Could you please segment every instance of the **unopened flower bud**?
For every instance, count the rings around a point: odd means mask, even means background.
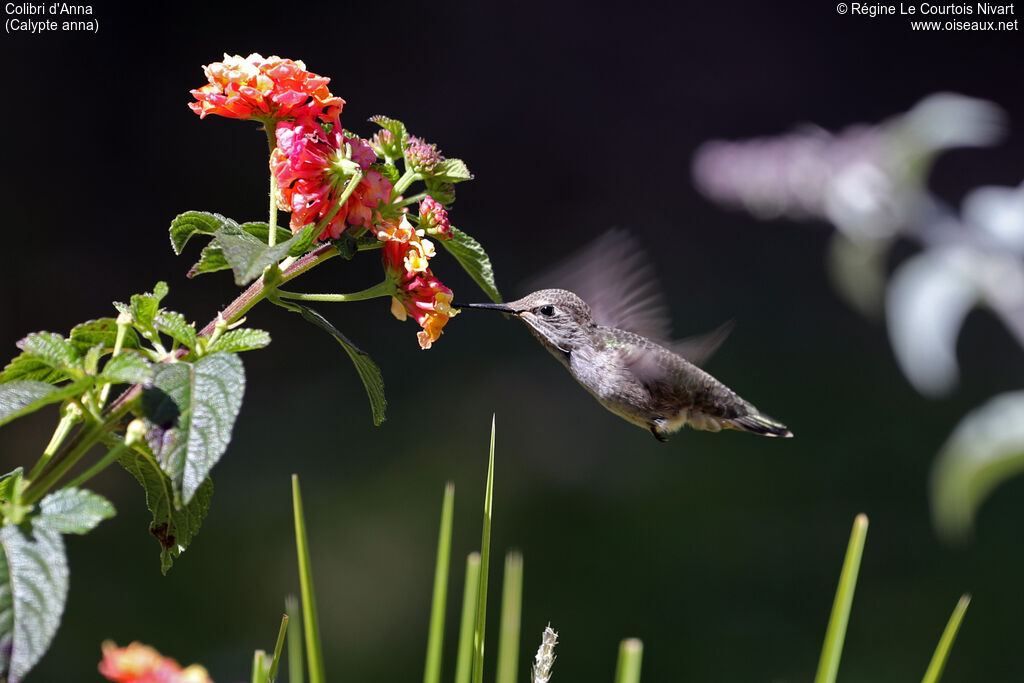
[[[420,227],[425,230],[427,234],[438,237],[441,239],[451,239],[452,235],[451,226],[447,212],[442,205],[431,196],[427,196],[421,202],[419,208]]]
[[[444,156],[440,152],[435,144],[428,143],[418,138],[412,137],[409,140],[410,144],[406,151],[406,158],[409,165],[414,171],[423,175],[432,175],[444,160]]]

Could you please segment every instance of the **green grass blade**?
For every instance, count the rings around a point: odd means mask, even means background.
[[[287,634],[288,648],[288,670],[289,674],[288,683],[302,683],[304,679],[302,631],[297,626],[300,622],[300,611],[298,599],[294,595],[286,596],[286,612],[291,622],[296,625],[289,629]]]
[[[275,646],[274,653],[267,678],[269,683],[273,683],[276,678],[281,655],[288,628],[289,618],[287,614],[283,614],[278,636]]]
[[[513,551],[506,555],[503,584],[501,618],[497,656],[497,664],[496,683],[515,683],[517,679],[517,668],[519,656],[520,626],[523,580],[523,558],[521,552]]]
[[[312,575],[298,475],[292,475],[293,506],[300,580],[300,587],[306,648],[306,658],[308,662],[310,683],[325,683],[325,676],[316,608]]]
[[[940,679],[951,649],[963,619],[971,598],[969,594],[964,594],[958,602],[941,636],[937,647],[923,679],[923,683],[937,683]]]
[[[462,609],[457,656],[455,683],[469,683],[471,677],[473,660],[475,624],[477,609],[477,598],[479,583],[481,558],[479,553],[475,552],[469,554],[467,558]]]
[[[445,485],[439,534],[430,620],[424,678],[424,683],[439,683],[441,674],[443,642],[453,520],[454,485],[451,481]]]
[[[863,551],[868,525],[868,518],[863,514],[859,514],[855,519],[841,573],[814,683],[834,683],[836,679]]]
[[[641,640],[634,638],[629,638],[621,641],[615,676],[614,683],[639,683],[643,646]]]
[[[492,415],[492,420],[488,472],[485,493],[481,547],[481,565],[479,587],[477,598],[477,616],[475,625],[472,676],[473,683],[482,683],[486,616],[486,608],[490,543],[493,501],[493,476],[494,462],[495,420]]]
[[[251,683],[267,683],[265,661],[265,652],[262,650],[256,650],[254,653],[252,674],[251,677]]]

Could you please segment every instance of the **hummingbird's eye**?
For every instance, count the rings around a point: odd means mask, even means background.
[[[554,306],[550,305],[546,305],[539,308],[538,311],[541,315],[546,317],[550,317],[554,316],[555,312]]]

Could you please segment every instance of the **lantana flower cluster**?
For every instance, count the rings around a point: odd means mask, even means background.
[[[135,642],[125,647],[118,647],[113,641],[105,641],[102,645],[103,658],[98,667],[100,673],[108,679],[117,683],[213,683],[205,668],[196,664],[183,668],[173,659],[162,655],[152,647]]]
[[[294,234],[310,223],[317,225],[317,241],[338,240],[346,233],[356,238],[368,232],[383,242],[383,264],[386,276],[397,288],[391,311],[401,320],[411,317],[423,327],[418,336],[421,348],[429,349],[455,311],[450,306],[452,294],[428,268],[434,249],[426,234],[443,240],[454,236],[444,203],[454,199],[450,184],[442,178],[433,184],[435,197],[425,196],[419,204],[418,230],[403,216],[408,210],[400,195],[393,182],[394,162],[404,159],[408,173],[425,180],[439,172],[446,159],[434,144],[386,127],[368,141],[344,131],[339,118],[345,101],[328,91],[329,79],[306,70],[304,63],[274,56],[267,58],[255,53],[246,58],[225,55],[224,60],[204,67],[209,84],[191,92],[197,101],[189,105],[201,118],[209,114],[260,121],[272,135],[270,162],[277,208],[291,213],[289,227]]]
[[[412,227],[407,218],[403,217],[400,222],[387,224],[376,235],[383,243],[383,261],[386,274],[395,283],[396,291],[392,298],[392,314],[403,322],[409,315],[423,328],[417,335],[421,349],[428,349],[439,338],[446,323],[457,311],[451,307],[452,291],[438,280],[429,269],[429,259],[434,256],[434,244],[425,237],[423,229],[417,230]]]

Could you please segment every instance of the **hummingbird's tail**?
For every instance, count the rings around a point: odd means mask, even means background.
[[[753,412],[747,414],[741,417],[730,419],[727,422],[737,429],[754,433],[765,436],[776,437],[793,437],[792,432],[782,423],[754,409]]]

